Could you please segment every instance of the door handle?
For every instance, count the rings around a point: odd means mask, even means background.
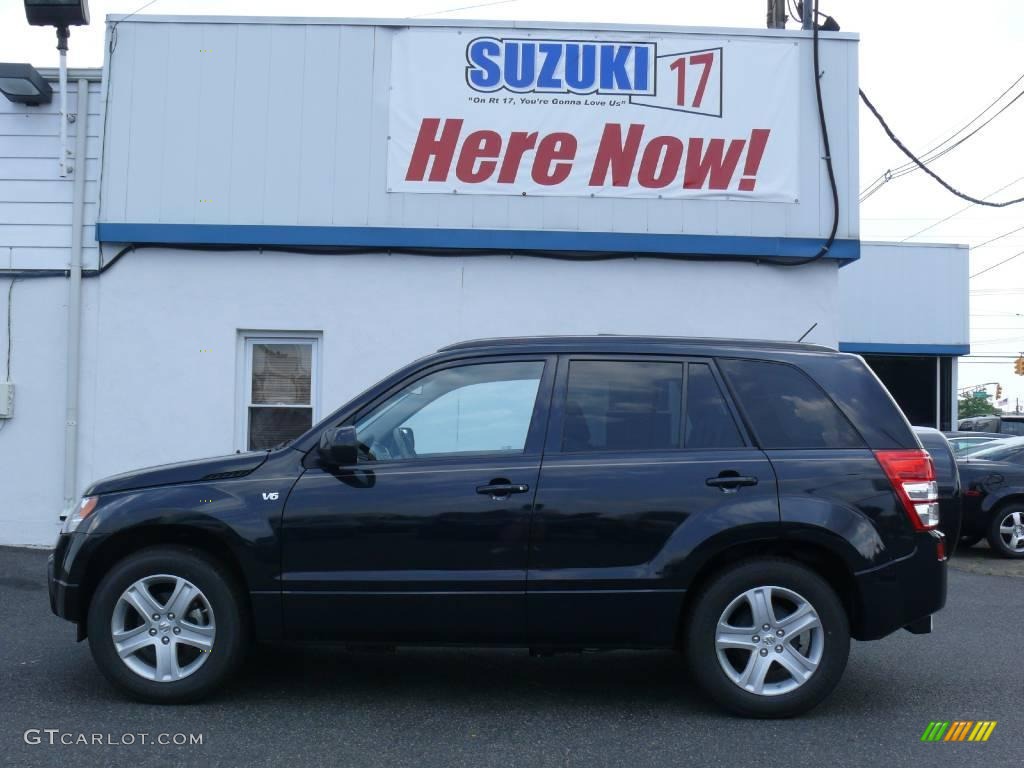
[[[506,481],[494,482],[476,487],[477,494],[489,495],[494,499],[498,500],[506,498],[511,494],[524,493],[529,492],[529,486],[525,484],[513,484]]]
[[[758,483],[758,478],[750,476],[741,476],[735,475],[723,475],[706,479],[706,486],[719,488],[724,492],[736,492],[740,487],[749,486],[756,486]]]

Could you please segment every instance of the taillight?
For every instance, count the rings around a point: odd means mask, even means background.
[[[914,528],[920,531],[934,529],[939,523],[938,485],[935,478],[934,464],[928,453],[922,449],[911,449],[907,450],[876,450],[875,455],[890,481],[896,494],[899,498]]]

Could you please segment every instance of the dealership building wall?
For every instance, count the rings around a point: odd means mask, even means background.
[[[120,22],[105,69],[89,75],[89,161],[86,165],[84,266],[103,273],[83,280],[76,493],[96,478],[134,467],[248,449],[253,344],[298,342],[312,349],[309,404],[314,421],[397,367],[453,341],[485,336],[612,333],[806,340],[830,346],[888,344],[890,352],[944,348],[949,357],[966,345],[966,276],[958,271],[967,251],[949,248],[948,284],[912,292],[901,302],[875,288],[908,249],[860,244],[858,233],[856,37],[829,35],[822,42],[824,93],[841,202],[837,241],[828,257],[799,267],[786,261],[815,254],[831,228],[831,197],[818,143],[809,36],[801,32],[519,25],[518,35],[674,40],[695,51],[717,39],[793,44],[802,78],[796,85],[800,132],[795,198],[787,202],[751,200],[735,193],[681,198],[424,193],[387,191],[392,45],[410,26],[360,21],[133,17]],[[13,418],[0,421],[0,544],[48,545],[56,535],[62,499],[68,284],[64,277],[36,278],[20,272],[11,297],[11,377],[16,389]],[[57,180],[55,107],[28,108],[0,102],[0,235],[2,290],[9,270],[66,269],[70,238],[46,227],[69,227],[64,180]],[[915,336],[923,318],[934,316],[935,289],[963,293],[962,326],[937,328],[935,337]],[[418,29],[509,36],[482,23],[415,22]],[[34,171],[47,186],[17,188],[19,170],[35,152],[47,160]],[[858,303],[871,305],[877,326],[856,326]],[[44,124],[37,142],[27,124]],[[0,314],[7,310],[7,291],[0,290]]]

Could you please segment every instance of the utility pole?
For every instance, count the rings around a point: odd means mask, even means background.
[[[803,0],[802,2],[798,2],[798,8],[801,12],[802,16],[802,28],[806,30],[811,30],[813,27],[814,18],[813,17],[813,5],[816,0]]]
[[[787,20],[786,11],[785,0],[767,0],[767,27],[770,29],[784,29]]]

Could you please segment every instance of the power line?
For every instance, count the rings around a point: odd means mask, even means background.
[[[503,4],[518,2],[518,0],[494,0],[491,2],[486,2],[465,6],[457,7],[415,15],[411,18],[420,18],[428,16],[439,15],[458,11],[469,10]]]
[[[1024,79],[1023,73],[979,113],[951,135],[922,154],[923,162],[931,162],[946,154],[962,144],[991,122],[1024,95],[1024,90],[982,124],[978,126],[970,133],[948,147],[944,146],[982,117],[1019,83]],[[888,169],[868,185],[861,194],[861,201],[865,200],[875,193],[887,182],[916,170],[913,162],[904,164],[894,169]]]
[[[930,169],[907,148],[895,135],[884,119],[861,89],[859,93],[862,100],[880,124],[890,139],[895,145],[923,171],[930,176],[951,193],[963,199],[978,205],[989,207],[1001,208],[1024,202],[1024,197],[998,202],[991,202],[968,195],[956,189]]]
[[[1024,229],[1024,225],[1015,229],[990,239],[976,246],[971,246],[972,251],[976,250],[1016,233]]]
[[[948,221],[963,212],[973,207],[976,203],[968,203],[968,205],[964,206],[953,213],[908,236],[899,242],[905,242],[927,231]],[[1024,180],[1024,176],[1021,176],[987,195],[983,199],[987,199]]]
[[[969,280],[994,269],[1015,259],[1024,254],[1024,250],[1017,253],[1003,260],[981,270],[969,276]]]

